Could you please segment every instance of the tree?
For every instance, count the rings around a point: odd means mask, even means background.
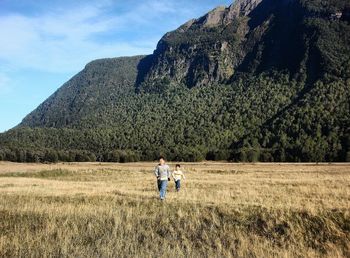
[[[58,162],[58,158],[59,158],[58,154],[55,150],[49,149],[47,150],[46,151],[44,157],[44,161],[47,162],[54,163]]]

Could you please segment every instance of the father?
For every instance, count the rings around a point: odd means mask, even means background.
[[[155,170],[155,175],[157,178],[158,189],[160,193],[160,200],[164,200],[165,198],[167,185],[171,175],[170,168],[166,163],[165,165],[165,159],[162,155],[160,158],[159,156],[159,163],[156,167]]]

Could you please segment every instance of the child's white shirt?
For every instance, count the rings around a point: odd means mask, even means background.
[[[180,170],[174,170],[172,174],[173,177],[175,181],[177,181],[181,179],[181,178],[185,179],[185,177],[182,171]]]

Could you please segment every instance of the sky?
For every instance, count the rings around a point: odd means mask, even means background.
[[[22,119],[59,88],[65,82],[84,68],[87,63],[98,58],[151,54],[155,48],[158,41],[166,32],[173,30],[192,18],[197,18],[219,5],[230,5],[233,0],[116,0],[0,0],[0,132],[4,132],[20,123]]]

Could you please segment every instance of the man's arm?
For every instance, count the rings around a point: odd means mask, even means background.
[[[156,166],[154,173],[157,178],[159,178],[159,166]]]
[[[167,172],[168,180],[170,180],[171,174],[172,174],[170,170],[170,168],[168,165]]]

